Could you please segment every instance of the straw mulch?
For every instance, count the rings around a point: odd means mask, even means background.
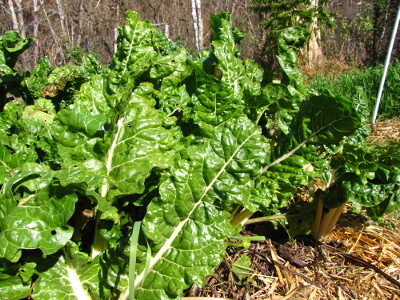
[[[316,244],[309,240],[297,240],[281,244],[269,240],[252,243],[249,248],[228,246],[225,260],[216,269],[214,275],[208,277],[206,286],[202,288],[193,287],[188,293],[188,298],[207,297],[202,299],[311,299],[400,299],[400,235],[392,230],[374,225],[363,227],[351,227],[337,226],[336,230],[323,242]],[[247,255],[251,262],[250,266],[242,266],[239,273],[235,263],[242,255]]]
[[[379,143],[384,142],[390,140],[398,142],[400,142],[400,118],[391,118],[393,119],[389,119],[376,122],[375,124],[371,126],[371,134],[369,138],[369,141],[373,143]]]

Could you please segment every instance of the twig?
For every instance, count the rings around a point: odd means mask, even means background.
[[[372,269],[384,277],[389,281],[395,285],[399,288],[400,288],[400,282],[395,279],[381,270],[377,267],[369,263],[362,259],[349,254],[341,253],[337,253],[347,259],[360,264],[364,266]]]

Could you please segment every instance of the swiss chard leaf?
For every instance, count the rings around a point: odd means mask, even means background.
[[[241,229],[230,224],[237,207],[273,213],[286,206],[298,187],[306,185],[310,179],[327,174],[333,154],[339,165],[350,162],[340,175],[354,173],[370,185],[376,185],[378,179],[383,183],[376,191],[388,193],[398,190],[398,173],[395,167],[389,170],[383,165],[397,162],[384,155],[378,165],[359,162],[358,157],[371,158],[356,151],[353,141],[352,151],[343,154],[343,142],[360,127],[360,114],[348,100],[325,93],[310,96],[305,89],[297,65],[296,48],[305,38],[304,32],[292,29],[281,35],[278,60],[284,72],[282,83],[264,84],[263,69],[252,60],[242,61],[237,45],[243,37],[232,25],[230,14],[217,14],[211,18],[212,49],[196,56],[165,37],[147,21],[141,22],[136,12],[127,12],[125,25],[119,28],[118,47],[108,68],[103,68],[91,56],[85,56],[81,66],[63,66],[53,69],[43,60],[33,72],[24,74],[21,87],[25,92],[24,99],[7,103],[0,115],[0,240],[1,274],[8,295],[12,290],[11,285],[21,288],[21,295],[26,296],[28,282],[33,275],[37,276],[31,297],[38,299],[88,297],[103,299],[128,297],[128,266],[130,247],[137,247],[136,278],[133,283],[138,299],[177,299],[191,284],[203,285],[205,276],[223,259],[226,238],[237,233]],[[85,231],[86,222],[90,224],[86,237],[98,256],[90,258],[83,239],[76,244],[70,241],[74,231]],[[382,197],[370,200],[369,208],[374,215],[391,208],[395,202]],[[130,245],[130,236],[135,221],[142,221],[143,229],[137,245]],[[99,232],[108,241],[108,247],[97,247]],[[366,195],[368,190],[357,187],[358,181],[351,181],[351,188],[360,188],[359,196]],[[81,210],[80,204],[88,204],[94,211],[86,212]],[[86,219],[79,227],[74,221],[85,214]],[[15,268],[19,266],[30,270],[25,276]]]
[[[329,95],[312,96],[309,100],[304,102],[291,124],[287,135],[282,134],[279,141],[271,154],[270,163],[262,169],[263,174],[258,181],[258,195],[270,196],[262,206],[263,210],[270,213],[278,208],[286,206],[299,187],[307,185],[308,182],[315,177],[323,177],[324,172],[329,168],[329,158],[319,152],[324,145],[335,144],[340,142],[345,136],[349,136],[360,127],[360,120],[355,110],[348,100],[333,96]],[[275,191],[275,194],[270,190],[272,187]]]
[[[23,38],[15,31],[6,31],[0,38],[0,74],[1,76],[14,73],[13,69],[15,65],[20,54],[24,52],[28,48],[30,44],[33,40],[32,38]]]
[[[46,257],[34,256],[27,258],[33,261],[38,265],[36,271],[39,276],[35,283],[35,288],[32,297],[39,299],[51,299],[55,298],[60,299],[92,299],[90,295],[99,297],[99,284],[100,280],[97,267],[93,268],[93,265],[99,266],[94,262],[84,253],[80,252],[77,246],[74,243],[70,242],[55,254]],[[104,297],[107,295],[103,294],[100,296]]]
[[[6,213],[0,223],[1,230],[0,235],[0,241],[3,246],[0,251],[0,256],[10,260],[15,260],[20,249],[33,249],[40,248],[44,254],[51,254],[56,252],[68,242],[72,236],[74,230],[66,224],[74,212],[77,199],[76,195],[70,193],[61,187],[49,186],[40,190],[35,194],[20,200],[18,205],[14,199],[14,207],[9,207]],[[4,197],[12,197],[7,194],[3,194],[3,201],[11,202]]]
[[[224,238],[238,231],[229,224],[229,211],[233,209],[232,204],[239,204],[252,209],[256,208],[251,201],[252,179],[258,172],[265,162],[268,149],[268,143],[262,136],[259,128],[246,118],[241,118],[239,122],[228,121],[223,127],[216,129],[214,138],[205,140],[204,145],[192,146],[187,151],[188,158],[177,162],[171,170],[162,176],[159,190],[161,196],[152,200],[148,207],[148,212],[145,217],[144,222],[146,237],[151,241],[152,255],[149,274],[145,277],[143,263],[139,268],[140,272],[135,282],[139,299],[158,299],[179,296],[182,291],[194,283],[203,284],[205,275],[223,258]]]

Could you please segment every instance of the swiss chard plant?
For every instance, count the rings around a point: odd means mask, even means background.
[[[229,13],[212,16],[212,48],[195,55],[164,36],[147,21],[141,21],[135,12],[127,12],[125,25],[119,28],[118,48],[108,67],[101,66],[91,55],[85,56],[81,65],[52,67],[45,57],[30,71],[20,74],[13,70],[17,52],[8,51],[12,42],[23,50],[29,41],[10,33],[0,40],[0,85],[7,88],[1,97],[0,131],[0,290],[4,299],[114,299],[177,299],[193,284],[204,285],[204,279],[223,258],[227,239],[237,234],[256,210],[271,215],[286,207],[300,186],[305,186],[314,178],[328,178],[334,168],[350,200],[367,197],[368,191],[350,194],[360,185],[347,178],[362,168],[365,179],[378,178],[395,189],[399,184],[398,168],[389,172],[379,166],[371,169],[358,160],[356,164],[348,163],[358,150],[346,145],[357,136],[363,120],[359,105],[328,93],[315,95],[307,91],[297,68],[296,48],[306,40],[302,29],[292,28],[280,35],[278,60],[282,68],[282,83],[269,82],[260,66],[251,60],[242,61],[237,45],[243,37],[232,25]],[[371,210],[378,214],[397,201],[398,194],[391,198],[372,200]],[[388,163],[386,155],[381,157],[382,164]],[[13,79],[12,89],[5,83]]]

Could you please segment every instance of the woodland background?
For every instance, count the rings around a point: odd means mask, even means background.
[[[194,51],[210,47],[210,30],[209,21],[212,14],[227,12],[232,14],[234,24],[245,36],[240,47],[243,58],[252,58],[265,67],[273,69],[275,64],[273,48],[270,47],[269,32],[259,26],[262,21],[276,17],[270,12],[257,12],[250,9],[258,1],[246,0],[134,0],[128,1],[106,0],[81,0],[77,1],[67,0],[1,0],[0,5],[0,34],[13,29],[19,31],[23,37],[36,37],[35,43],[20,57],[22,69],[31,69],[41,56],[48,56],[53,65],[75,63],[81,58],[84,51],[96,53],[104,64],[108,63],[116,48],[117,27],[125,23],[125,11],[133,10],[138,12],[142,20],[149,20],[163,31],[171,40],[178,41]],[[319,42],[325,60],[343,65],[373,65],[384,60],[400,0],[325,0],[324,10],[334,13],[334,28],[322,28]],[[400,59],[400,47],[395,46],[393,55],[396,59]],[[278,0],[274,2],[289,2],[286,0]]]

